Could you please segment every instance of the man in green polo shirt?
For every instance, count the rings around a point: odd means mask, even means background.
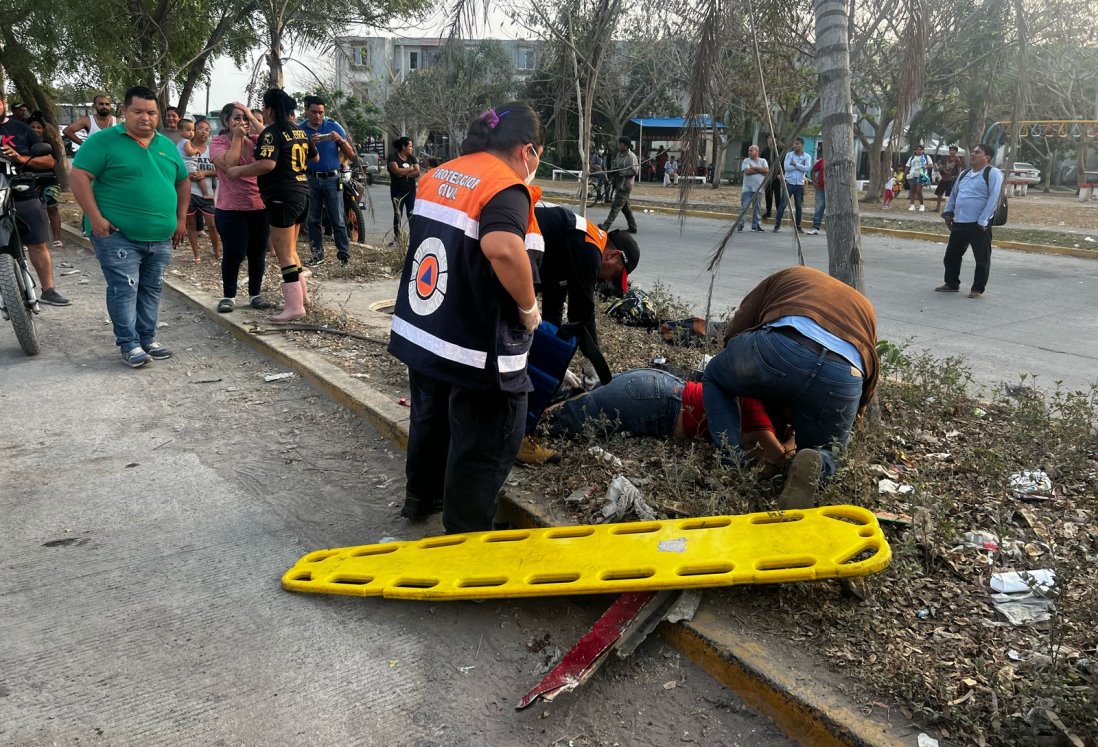
[[[136,369],[149,361],[171,358],[171,350],[156,340],[158,314],[164,274],[171,260],[172,248],[183,239],[190,193],[188,174],[178,150],[169,138],[157,132],[159,113],[155,92],[142,86],[128,89],[124,101],[124,122],[96,133],[81,144],[70,173],[70,188],[85,214],[85,224],[107,283],[106,303],[124,363]]]

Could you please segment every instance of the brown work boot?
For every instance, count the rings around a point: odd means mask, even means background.
[[[803,509],[809,509],[814,507],[819,481],[820,470],[822,463],[822,459],[818,451],[814,449],[802,449],[797,452],[790,464],[783,490],[778,500],[778,506],[780,510]]]
[[[561,459],[561,455],[557,451],[541,446],[532,436],[526,435],[522,440],[516,461],[522,464],[531,465],[557,462]]]

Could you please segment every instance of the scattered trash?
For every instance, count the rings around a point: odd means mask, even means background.
[[[1009,485],[1015,497],[1025,501],[1044,501],[1051,500],[1054,496],[1053,486],[1050,477],[1042,470],[1038,469],[1012,474],[1009,480]]]
[[[1055,572],[1050,569],[1037,569],[1037,570],[1017,572],[1011,571],[992,574],[990,585],[993,591],[1005,593],[1024,592],[1034,590],[1042,593],[1055,585]]]
[[[202,379],[193,381],[192,383],[197,384],[201,384],[218,383],[223,380],[220,378],[215,378],[213,379]]]
[[[370,374],[364,373],[354,373],[350,375],[354,378],[365,379],[371,378]]]
[[[169,323],[165,322],[158,322],[157,327],[158,329],[162,328],[166,328],[170,326]]]
[[[276,381],[290,379],[294,378],[295,374],[291,372],[283,372],[285,373],[271,374],[264,375],[264,381],[269,383]]]
[[[1017,626],[1045,622],[1051,619],[1055,608],[1052,600],[1034,593],[1026,594],[991,594],[991,601],[996,610],[1010,623]]]
[[[981,531],[970,531],[965,533],[963,538],[965,546],[974,547],[991,552],[996,552],[999,548],[999,538],[995,535],[989,532]]]
[[[679,684],[677,680],[673,680],[665,683],[662,686],[664,690],[670,690],[676,688],[678,684]]]
[[[77,284],[87,284],[90,282],[86,279],[84,278],[80,278],[82,279],[77,280]]]
[[[932,610],[928,608],[917,610],[916,614],[916,618],[920,620],[926,620],[932,616]]]
[[[885,478],[879,481],[878,486],[880,494],[906,494],[913,493],[915,489],[914,486],[907,484],[901,484],[889,478]]]
[[[1094,238],[1090,236],[1086,236],[1085,238],[1084,236],[1084,240],[1088,242],[1094,242],[1095,240]]]
[[[663,618],[666,622],[675,623],[683,621],[688,621],[693,619],[700,605],[702,598],[702,592],[698,589],[690,589],[682,592]]]
[[[587,485],[574,491],[565,498],[565,502],[575,504],[582,503],[592,496],[595,487],[591,485]]]
[[[601,516],[596,518],[596,523],[618,522],[632,511],[640,520],[652,520],[656,519],[656,514],[644,500],[641,491],[626,478],[622,475],[617,475],[612,480],[604,498],[606,502],[601,511]]]
[[[623,464],[622,460],[597,445],[588,449],[588,453],[593,455],[600,459],[603,463],[616,468],[621,468]]]
[[[973,415],[978,418],[982,418],[987,415],[987,411],[982,408],[975,408],[973,411]]]
[[[939,747],[939,743],[937,739],[931,737],[925,733],[919,733],[917,740],[917,747]]]
[[[81,273],[83,271],[74,269],[69,271],[59,272],[59,276],[63,277]]]
[[[905,514],[899,514],[881,511],[883,512],[875,512],[875,516],[880,523],[905,528],[912,526],[912,517]]]
[[[398,405],[410,408],[411,405],[409,399],[402,397],[398,401]]]

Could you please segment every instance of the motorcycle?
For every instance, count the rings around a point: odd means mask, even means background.
[[[352,162],[345,164],[341,172],[341,179],[343,183],[343,200],[348,239],[353,242],[364,242],[367,188],[368,178],[363,176],[362,164],[358,157]]]
[[[38,354],[40,349],[33,317],[41,311],[35,290],[36,284],[30,272],[27,254],[19,235],[18,226],[19,217],[15,208],[15,194],[36,191],[36,176],[25,172],[6,158],[0,157],[0,316],[12,323],[18,342],[28,357]],[[53,154],[49,143],[40,143],[31,147],[30,156],[35,157]]]

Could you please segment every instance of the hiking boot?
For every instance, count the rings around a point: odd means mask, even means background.
[[[944,284],[935,288],[935,292],[945,292],[954,293],[959,291],[959,287],[950,286],[949,284]]]
[[[818,451],[814,449],[802,449],[796,453],[790,465],[783,490],[778,499],[778,506],[780,510],[807,509],[814,507],[819,481],[822,459]]]
[[[67,306],[71,304],[70,300],[60,295],[55,288],[50,288],[42,291],[39,300],[42,303],[55,306]]]
[[[120,352],[125,363],[132,368],[138,368],[146,364],[149,360],[148,354],[140,347],[135,347],[130,350]]]
[[[148,356],[154,360],[165,360],[171,358],[173,354],[171,350],[159,342],[154,341],[148,345],[143,347]]]
[[[541,446],[532,436],[524,436],[518,453],[516,459],[517,462],[528,465],[550,463],[558,462],[561,458],[560,452]]]

